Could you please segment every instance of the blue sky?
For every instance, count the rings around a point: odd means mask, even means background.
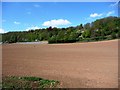
[[[2,5],[2,27],[0,27],[0,34],[1,32],[18,31],[26,31],[30,29],[45,28],[50,26],[55,27],[63,27],[76,26],[82,23],[83,24],[94,21],[97,19],[109,16],[118,16],[117,9],[117,3],[115,2],[3,2]]]

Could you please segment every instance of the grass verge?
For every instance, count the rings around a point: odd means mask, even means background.
[[[2,88],[14,88],[15,90],[19,88],[25,89],[26,88],[54,88],[58,86],[59,85],[59,81],[51,80],[49,80],[37,77],[24,77],[10,76],[5,76],[7,77],[3,77],[2,80]]]

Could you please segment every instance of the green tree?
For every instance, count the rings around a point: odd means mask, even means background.
[[[116,37],[116,33],[114,32],[112,32],[111,37],[113,39],[117,38]]]

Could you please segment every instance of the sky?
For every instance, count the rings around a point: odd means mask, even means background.
[[[81,24],[85,24],[89,22],[96,21],[94,20],[110,16],[118,16],[117,3],[115,2],[2,2],[2,27],[0,27],[0,33],[8,32],[13,31],[28,31],[29,29],[33,29],[46,28],[50,26],[55,27],[59,27],[59,28],[63,27],[76,26]]]

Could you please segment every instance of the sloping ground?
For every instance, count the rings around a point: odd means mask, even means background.
[[[25,44],[13,44],[3,45],[3,76],[9,75],[18,76],[35,76],[44,78],[49,79],[57,80],[61,82],[61,86],[59,87],[65,87],[72,88],[70,87],[85,88],[117,88],[118,86],[118,40],[112,40],[110,41],[94,42],[86,43],[82,43],[62,44],[29,44],[31,45]]]

